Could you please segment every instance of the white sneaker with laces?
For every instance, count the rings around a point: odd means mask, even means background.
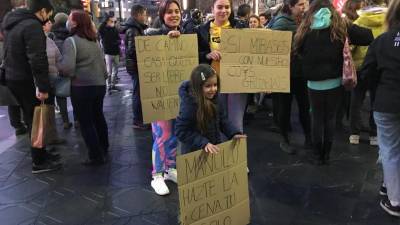
[[[153,176],[153,180],[151,181],[151,185],[154,190],[156,193],[157,194],[161,196],[168,195],[170,192],[164,180],[164,176],[163,178],[162,174],[156,174],[154,175]]]
[[[369,139],[371,147],[372,146],[378,146],[378,143],[377,136],[370,136]]]
[[[177,183],[177,170],[175,168],[171,168],[167,170],[165,174],[164,172],[164,179],[167,180],[171,181],[175,183]]]
[[[350,135],[349,140],[350,144],[353,144],[358,145],[359,143],[360,136],[358,135]]]

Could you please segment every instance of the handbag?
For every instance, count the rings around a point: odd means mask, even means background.
[[[31,142],[31,146],[35,148],[44,148],[48,142],[49,138],[51,138],[52,137],[51,132],[55,130],[51,129],[50,130],[52,121],[51,120],[51,114],[52,110],[54,113],[54,106],[48,105],[43,102],[38,106],[36,106],[34,110],[34,114],[32,123]]]
[[[65,77],[57,76],[54,81],[55,96],[60,97],[69,97],[71,93],[71,80],[69,77]]]
[[[346,40],[344,44],[343,53],[343,66],[342,83],[344,87],[348,90],[350,90],[354,88],[357,84],[357,75],[354,63],[353,61],[348,38],[346,38]]]
[[[69,97],[71,94],[71,78],[67,77],[57,76],[54,82],[55,96],[62,97]],[[71,38],[71,42],[72,42],[75,54],[75,56],[76,58],[77,50],[75,41],[73,37],[69,37],[70,40]]]

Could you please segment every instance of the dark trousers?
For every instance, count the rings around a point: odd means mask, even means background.
[[[309,95],[311,107],[312,127],[312,132],[313,144],[318,145],[322,145],[325,143],[332,143],[334,136],[336,121],[336,114],[338,105],[343,93],[341,87],[328,90],[315,90],[309,89]]]
[[[22,110],[25,124],[26,124],[29,132],[29,137],[32,128],[32,124],[35,106],[39,105],[40,103],[36,96],[36,89],[33,82],[23,82],[7,81],[7,85],[13,94],[16,98]],[[44,163],[46,157],[46,153],[45,148],[41,149],[33,148],[31,146],[31,154],[33,163],[40,164]]]
[[[67,98],[65,97],[56,97],[56,101],[58,106],[59,106],[60,110],[60,112],[62,119],[64,123],[69,123],[68,111],[67,104]]]
[[[8,106],[8,114],[11,126],[16,129],[18,129],[24,127],[24,125],[22,121],[22,111],[20,106]]]
[[[76,86],[72,86],[71,91],[71,96],[72,104],[76,113],[80,126],[81,133],[89,152],[89,158],[92,160],[102,160],[105,154],[107,153],[109,145],[108,134],[108,129],[106,121],[103,112],[103,102],[106,91],[106,86],[84,86],[80,87]]]
[[[279,110],[278,114],[279,116],[278,122],[279,120],[279,125],[280,131],[284,141],[289,142],[288,132],[290,124],[291,108],[293,97],[295,97],[298,105],[299,113],[299,120],[302,126],[305,136],[309,137],[311,133],[311,129],[309,107],[310,109],[306,83],[305,79],[300,78],[291,79],[291,93],[281,93],[277,94],[279,103]]]
[[[130,73],[130,74],[132,78],[133,87],[132,96],[132,103],[133,119],[133,123],[136,125],[142,125],[143,123],[142,106],[140,96],[140,87],[139,78],[137,73]]]
[[[272,99],[273,121],[273,125],[278,126],[279,126],[279,95],[278,93],[274,93],[271,95]]]
[[[351,134],[358,135],[360,134],[361,130],[362,118],[361,114],[362,114],[361,110],[365,97],[367,91],[369,90],[370,96],[370,105],[371,109],[369,114],[370,136],[376,136],[376,125],[373,116],[372,106],[375,98],[375,94],[376,90],[370,87],[367,79],[359,79],[356,87],[352,91],[351,95],[350,114],[350,124]]]

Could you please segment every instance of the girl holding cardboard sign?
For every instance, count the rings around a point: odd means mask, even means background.
[[[209,64],[199,64],[192,72],[190,80],[183,82],[179,90],[180,102],[180,107],[179,114],[176,121],[176,135],[182,144],[181,149],[182,154],[197,150],[202,149],[211,154],[218,153],[219,148],[215,145],[222,143],[223,139],[220,134],[223,133],[228,139],[237,138],[246,138],[239,130],[228,121],[226,110],[219,98],[219,78],[215,70]]]
[[[221,58],[220,46],[221,34],[221,29],[244,28],[249,24],[244,24],[233,18],[232,5],[230,0],[213,0],[213,4],[212,11],[215,19],[206,23],[206,24],[200,26],[197,32],[198,37],[199,55],[200,63],[205,63],[210,64],[217,72],[219,75],[219,65]],[[247,94],[237,93],[233,94],[228,94],[220,95],[226,105],[228,112],[228,120],[241,132],[243,132],[243,118],[247,102]]]
[[[152,150],[152,155],[153,169],[152,173],[153,179],[150,184],[158,195],[166,195],[170,193],[165,181],[166,179],[177,183],[176,159],[177,139],[175,135],[175,120],[166,120],[164,121],[158,121],[152,122],[153,145]],[[149,30],[146,34],[150,36],[157,35],[167,35],[171,38],[175,38],[181,35],[179,26],[181,21],[181,9],[177,0],[166,0],[161,3],[159,10],[159,17],[162,24],[161,28]]]

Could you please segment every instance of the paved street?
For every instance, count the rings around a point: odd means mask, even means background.
[[[109,128],[111,161],[107,165],[97,168],[83,167],[80,163],[87,155],[79,129],[62,130],[61,118],[58,118],[60,136],[68,140],[66,145],[56,146],[63,157],[64,169],[59,171],[40,175],[31,175],[31,162],[27,136],[16,138],[8,122],[7,112],[4,107],[0,107],[0,225],[26,225],[30,224],[49,225],[176,225],[179,210],[177,187],[172,183],[167,183],[171,190],[171,195],[164,197],[157,196],[150,187],[151,174],[151,131],[138,131],[132,129],[130,77],[123,72],[120,87],[124,91],[106,96],[104,109]],[[266,131],[270,120],[265,112],[259,112],[254,120],[250,121],[246,127],[248,136],[249,188],[250,193],[252,225],[399,225],[400,221],[387,215],[380,207],[378,192],[382,178],[381,168],[376,164],[378,150],[364,142],[358,146],[347,145],[348,133],[342,130],[337,131],[331,165],[319,167],[311,166],[306,159],[306,151],[301,148],[303,140],[296,114],[292,115],[293,127],[293,141],[299,150],[297,155],[290,156],[279,149],[279,134]]]

